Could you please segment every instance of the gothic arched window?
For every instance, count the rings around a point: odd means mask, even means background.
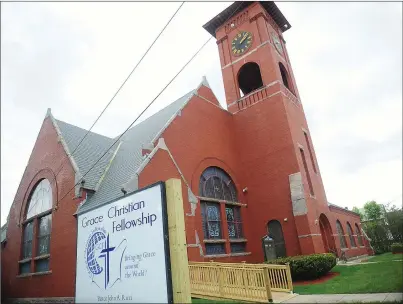
[[[37,272],[49,271],[50,236],[51,232],[51,220],[52,202],[53,202],[51,185],[47,179],[42,179],[35,187],[29,197],[23,228],[22,258],[19,264],[20,266],[20,274]],[[37,250],[34,252],[34,247]]]
[[[356,232],[358,238],[358,242],[360,246],[363,246],[363,241],[362,236],[360,232],[360,230],[357,224],[355,224]]]
[[[344,231],[341,224],[339,220],[337,220],[336,223],[336,227],[340,242],[341,246],[341,248],[347,248],[346,242],[344,234]]]
[[[234,183],[227,173],[221,169],[217,167],[208,167],[202,174],[200,180],[199,188],[200,196],[208,198],[212,198],[216,199],[229,201],[234,202],[238,202],[236,189]]]
[[[200,178],[199,189],[199,195],[201,198],[201,207],[202,223],[204,235],[204,241],[207,255],[226,254],[225,249],[226,237],[229,238],[231,253],[235,253],[244,252],[246,248],[246,243],[242,241],[243,237],[243,233],[241,215],[241,207],[237,204],[238,200],[235,184],[228,174],[223,170],[217,167],[208,167],[202,174]],[[226,222],[226,228],[222,221],[225,215]],[[225,231],[229,232],[227,237]]]
[[[352,229],[350,223],[347,222],[347,228],[350,241],[351,246],[353,247],[357,247],[355,239],[353,235]]]

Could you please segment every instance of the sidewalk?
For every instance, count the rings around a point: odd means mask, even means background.
[[[402,293],[374,293],[372,294],[329,294],[307,295],[298,295],[288,300],[281,302],[284,303],[353,303],[384,302],[397,302],[402,303],[403,299]]]

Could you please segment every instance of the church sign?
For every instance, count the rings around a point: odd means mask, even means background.
[[[79,215],[78,217],[76,284],[75,303],[146,303],[150,302],[159,303],[172,303],[172,287],[170,267],[167,217],[164,183],[158,183],[139,191],[135,192]]]

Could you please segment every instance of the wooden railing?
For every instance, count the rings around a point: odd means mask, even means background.
[[[292,292],[292,284],[289,266],[285,265],[254,264],[238,263],[193,262],[192,262],[189,262],[189,267],[191,287],[191,292],[193,297],[219,298],[257,302],[272,302],[273,298],[272,291]]]

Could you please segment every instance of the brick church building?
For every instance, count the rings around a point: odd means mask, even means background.
[[[44,119],[10,211],[6,225],[2,228],[1,283],[3,298],[48,298],[67,302],[74,297],[75,285],[77,214],[122,196],[124,192],[130,192],[158,181],[177,178],[182,181],[188,255],[190,261],[263,262],[265,258],[261,239],[267,235],[274,240],[275,256],[289,256],[305,254],[331,252],[349,257],[371,254],[370,245],[362,230],[359,215],[344,208],[328,203],[308,126],[288,55],[283,35],[291,26],[273,2],[235,2],[203,26],[216,39],[224,84],[227,108],[221,106],[204,77],[200,85],[149,118],[130,129],[101,159],[92,170],[87,172],[117,139],[90,132],[80,146],[76,147],[87,131],[78,127],[56,119],[49,109]]]

